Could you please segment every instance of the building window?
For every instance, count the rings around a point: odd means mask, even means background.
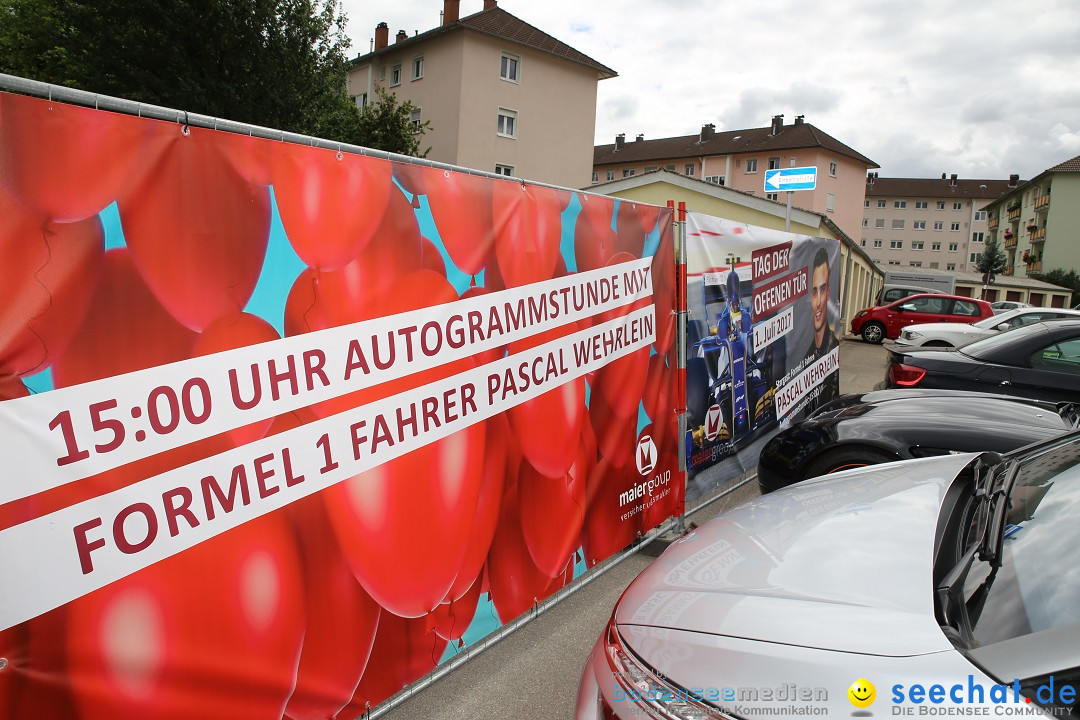
[[[972,237],[972,242],[980,243],[984,241],[984,232],[973,232]]]
[[[722,186],[725,185],[725,177],[721,175],[716,175],[712,176],[706,176],[705,181],[713,184]]]
[[[983,210],[975,211],[973,219],[976,221],[985,221],[987,218],[987,211]]]
[[[877,218],[879,219],[875,219],[875,227],[878,228],[884,228],[885,226],[885,219],[881,218]]]
[[[931,248],[931,250],[935,252],[939,252],[941,249],[941,242],[933,242]]]
[[[634,168],[624,168],[622,171],[622,178],[626,178],[634,176],[636,172]]]
[[[863,217],[862,222],[862,227],[867,229],[868,225],[868,218]]]
[[[945,208],[946,203],[943,201],[938,201],[936,204],[938,210],[944,210]]]
[[[898,200],[894,201],[894,208],[897,209],[905,209],[906,207],[906,201],[901,200]]]
[[[424,56],[418,56],[413,59],[412,68],[412,80],[420,79],[423,77],[424,65]]]
[[[495,174],[511,177],[514,175],[514,167],[512,166],[500,164],[495,164]],[[597,182],[597,173],[593,173],[593,182]]]
[[[606,172],[606,181],[614,181],[616,177],[616,173],[614,169],[608,169]]]
[[[504,137],[516,138],[516,127],[517,113],[516,111],[500,108],[498,112],[497,123],[497,134]]]
[[[915,209],[928,209],[928,201],[915,201]]]
[[[970,253],[969,258],[969,263],[977,263],[981,257],[981,253]]]
[[[890,249],[896,250],[903,249],[903,240],[890,240]]]
[[[924,249],[924,241],[913,241],[910,247],[914,250],[920,250],[920,251]]]
[[[768,169],[772,170],[780,168],[780,157],[770,157],[768,160]]]
[[[368,102],[368,93],[362,93],[352,97],[357,107],[362,110],[367,106]]]
[[[516,56],[503,53],[501,57],[500,66],[500,78],[515,83],[519,82],[519,69],[520,59]]]
[[[869,199],[865,199],[864,202],[864,208],[868,208],[870,207],[870,203]]]
[[[676,166],[673,162],[669,164],[665,164],[664,169],[667,171],[675,172],[676,170]]]
[[[826,210],[830,212],[835,212],[835,200],[836,196],[832,193],[827,193],[826,198]]]
[[[911,267],[922,267],[922,262],[920,261],[911,261],[910,264]]]
[[[905,226],[905,220],[901,219],[893,219],[891,225],[893,229],[903,229]]]
[[[693,163],[689,163],[684,166],[684,175],[689,177],[693,177],[695,173],[695,167]]]
[[[953,222],[950,226],[950,231],[955,232],[961,231],[960,230],[960,223],[958,222]]]
[[[953,202],[953,210],[962,210],[962,202],[956,201],[958,202]]]
[[[917,230],[926,231],[926,221],[922,220],[917,221],[913,221],[913,229]]]
[[[873,247],[876,248],[882,248],[883,242],[883,241],[879,239],[875,239],[873,242]]]
[[[836,160],[830,160],[829,165],[829,175],[836,178],[838,169],[838,164]]]
[[[930,262],[929,267],[931,269],[939,269],[939,263],[937,262]]]
[[[956,269],[956,264],[954,263],[948,263],[945,268],[949,271],[955,271]]]
[[[861,245],[862,247],[866,247],[866,238],[862,238],[861,241]]]
[[[656,165],[650,166],[646,165],[644,168],[644,173],[654,172],[658,169]]]
[[[933,230],[938,231],[944,230],[943,229],[943,221],[934,221],[933,226]]]
[[[884,208],[888,205],[886,200],[878,200],[877,203],[877,207],[880,208]]]
[[[599,182],[599,173],[595,171],[592,174],[592,178],[591,182],[594,184]]]
[[[888,265],[893,266],[898,266],[902,264],[899,260],[890,260],[889,262],[888,260]]]
[[[949,252],[953,253],[958,252],[958,243],[949,243],[948,250]]]
[[[778,201],[779,194],[777,193],[767,193],[766,195],[766,199],[779,202]]]
[[[756,173],[758,169],[757,167],[758,163],[757,158],[746,159],[745,168],[745,173]]]
[[[411,111],[410,116],[410,127],[413,132],[418,132],[421,128],[422,123],[421,110],[419,107]]]
[[[401,81],[402,69],[401,63],[393,65],[391,70],[390,81],[390,86],[395,86],[400,85]]]

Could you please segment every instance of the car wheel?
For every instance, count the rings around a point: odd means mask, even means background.
[[[886,462],[891,462],[899,460],[899,458],[884,451],[869,447],[843,447],[826,452],[808,465],[806,474],[806,478],[815,477]]]
[[[885,336],[885,329],[883,325],[877,322],[869,322],[861,329],[861,337],[866,342],[874,344],[880,344],[883,340]]]
[[[924,347],[953,347],[953,345],[947,342],[938,340],[939,341],[930,341],[924,344]]]

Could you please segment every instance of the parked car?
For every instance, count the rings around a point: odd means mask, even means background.
[[[995,313],[1000,313],[1020,308],[1029,308],[1034,306],[1029,303],[1014,301],[997,301],[990,304]]]
[[[885,285],[878,293],[875,299],[875,305],[885,305],[913,295],[930,293],[935,294],[942,294],[942,291],[928,288],[904,285]]]
[[[930,709],[933,715],[1016,715],[1043,712],[1063,717],[1077,709],[1080,651],[1080,564],[1071,560],[1080,540],[1080,431],[1006,455],[966,453],[892,463],[817,478],[759,498],[697,527],[672,545],[627,587],[586,663],[577,698],[577,719],[802,717],[903,716]]]
[[[1080,319],[1080,312],[1066,309],[1055,309],[1029,307],[1002,312],[974,323],[932,323],[912,325],[902,330],[896,341],[898,345],[925,347],[959,347],[982,338],[1031,323],[1070,318]]]
[[[902,328],[914,324],[937,322],[952,322],[967,323],[992,316],[993,312],[988,302],[960,296],[924,293],[904,298],[888,304],[864,309],[855,314],[851,322],[851,332],[862,337],[865,342],[880,343],[886,338],[897,339]]]
[[[1067,403],[1058,404],[984,393],[910,389],[893,389],[845,395],[819,409],[816,413],[775,435],[761,449],[757,472],[760,489],[764,494],[808,478],[872,464],[961,452],[997,451],[1006,452],[1080,428],[1080,406]]]
[[[1057,320],[1052,322],[1027,325],[974,342],[961,348],[940,350],[908,349],[895,345],[889,346],[884,387],[897,387],[979,391],[1057,402],[1080,402],[1080,320]]]

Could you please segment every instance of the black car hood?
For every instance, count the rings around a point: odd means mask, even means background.
[[[1052,403],[1017,397],[975,392],[926,389],[886,389],[859,394],[847,394],[822,407],[811,417],[815,421],[835,420],[858,417],[872,418],[874,422],[895,418],[897,422],[909,426],[915,421],[954,426],[958,422],[978,421],[985,428],[991,425],[1006,425],[1011,429],[1020,424],[1028,424],[1047,429],[1063,431],[1071,429],[1058,413],[1058,407]]]

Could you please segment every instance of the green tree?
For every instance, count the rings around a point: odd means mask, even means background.
[[[414,123],[412,119],[413,112],[418,110],[409,100],[399,105],[395,94],[387,91],[380,86],[376,86],[377,99],[361,110],[359,144],[374,148],[409,156],[426,157],[430,147],[420,151],[423,136],[430,127],[430,121]]]
[[[984,275],[987,273],[995,274],[1000,272],[1006,268],[1008,260],[1006,254],[995,237],[990,237],[985,241],[982,253],[979,256],[976,266],[977,270]]]
[[[339,0],[139,0],[0,0],[0,72],[152,104],[345,142],[357,142],[361,115],[346,93],[348,39],[344,31],[346,19]]]
[[[1066,270],[1058,268],[1044,273],[1032,274],[1033,278],[1059,286],[1071,289],[1073,293],[1074,300],[1080,296],[1080,274],[1075,270]]]

